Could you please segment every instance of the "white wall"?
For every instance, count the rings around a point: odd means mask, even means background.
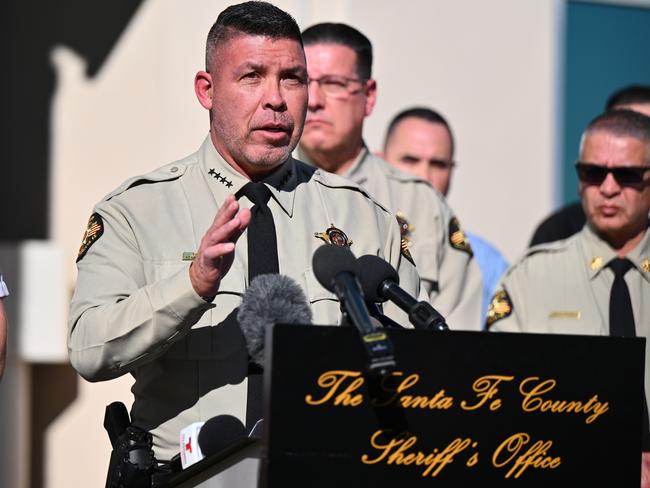
[[[523,249],[536,222],[551,209],[553,192],[554,126],[557,26],[558,0],[413,0],[406,2],[359,0],[349,1],[290,0],[274,2],[294,15],[303,28],[320,21],[346,21],[363,31],[374,43],[376,60],[374,70],[379,86],[379,101],[374,114],[368,119],[365,135],[370,148],[379,150],[386,123],[398,110],[416,104],[428,104],[447,114],[457,136],[459,166],[450,199],[465,225],[497,244],[511,260]],[[60,284],[69,292],[74,284],[74,260],[93,204],[127,177],[144,172],[194,151],[208,131],[207,115],[195,100],[192,84],[195,72],[202,67],[205,34],[227,1],[194,0],[189,2],[146,0],[96,80],[85,78],[83,59],[67,48],[59,47],[51,54],[58,81],[54,102],[53,167],[51,217],[54,241],[63,248],[66,272]],[[102,427],[104,405],[118,398],[130,404],[129,377],[101,384],[89,384],[80,380],[78,399],[49,427],[46,443],[46,487],[102,486],[108,460],[108,439]]]

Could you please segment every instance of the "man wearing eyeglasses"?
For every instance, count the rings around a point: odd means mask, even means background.
[[[372,196],[396,215],[401,227],[403,249],[414,261],[431,302],[445,316],[451,328],[480,330],[481,276],[470,245],[457,220],[441,195],[425,180],[398,170],[379,157],[371,155],[364,143],[362,134],[364,119],[371,114],[376,100],[377,86],[371,76],[372,56],[372,44],[362,33],[345,24],[323,23],[312,26],[303,32],[309,79],[309,101],[305,126],[300,143],[299,158],[326,170],[344,176],[365,187]]]
[[[507,272],[490,305],[486,322],[490,330],[594,335],[633,336],[649,337],[650,333],[650,235],[648,231],[650,206],[650,117],[628,110],[615,110],[599,116],[589,124],[582,137],[579,160],[576,164],[579,181],[579,193],[588,222],[579,233],[565,240],[534,246]],[[646,347],[645,392],[650,394],[650,349]],[[643,486],[650,486],[649,471],[650,454],[644,453]],[[644,451],[650,450],[647,437],[644,441]]]

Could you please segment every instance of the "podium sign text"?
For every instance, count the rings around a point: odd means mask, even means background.
[[[640,481],[641,422],[642,414],[644,340],[602,337],[388,330],[395,347],[396,371],[381,381],[364,375],[364,352],[354,328],[275,325],[267,338],[267,365],[265,430],[268,457],[266,486],[410,486],[507,486],[540,487],[555,483],[595,486],[639,487]]]

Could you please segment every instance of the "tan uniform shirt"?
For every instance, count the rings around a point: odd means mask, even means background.
[[[249,181],[223,161],[208,137],[197,153],[143,176],[127,181],[96,206],[80,252],[78,280],[71,306],[69,325],[69,349],[72,365],[89,381],[107,380],[131,372],[136,380],[132,390],[136,399],[131,413],[135,424],[153,432],[157,459],[168,459],[179,451],[178,431],[189,424],[226,413],[245,419],[248,357],[239,327],[218,326],[240,302],[247,285],[247,232],[237,241],[234,264],[222,281],[212,306],[195,294],[187,270],[202,238],[226,196],[239,190]],[[275,221],[280,272],[299,282],[310,303],[315,324],[337,324],[340,320],[340,306],[334,295],[319,285],[311,269],[312,253],[325,242],[314,235],[323,232],[333,225],[348,235],[355,255],[370,254],[381,256],[398,269],[402,286],[417,297],[420,281],[414,266],[401,256],[399,228],[391,214],[349,181],[313,168],[291,158],[273,176],[278,188],[268,185],[273,194],[269,204]],[[408,322],[403,314],[388,304],[384,312],[404,325]],[[249,207],[253,205],[242,196],[239,204]]]
[[[399,170],[384,160],[372,154],[365,147],[344,176],[367,189],[371,196],[397,215],[419,274],[422,280],[422,286],[427,293],[432,304],[446,319],[450,329],[480,330],[482,326],[481,308],[482,298],[482,277],[467,238],[443,196],[424,180]]]
[[[525,332],[564,334],[609,335],[609,303],[614,274],[607,264],[617,256],[613,249],[586,225],[579,233],[565,240],[539,245],[529,249],[523,257],[509,269],[493,298],[488,312],[487,323],[490,331]],[[624,276],[630,293],[637,335],[646,338],[650,335],[650,232],[646,232],[644,238],[627,257],[635,265]],[[650,393],[650,352],[646,345],[646,363],[645,386],[646,394]]]

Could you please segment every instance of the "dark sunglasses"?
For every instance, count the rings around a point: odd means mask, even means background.
[[[607,167],[600,165],[578,161],[575,165],[578,177],[581,182],[592,185],[601,185],[609,173],[613,173],[612,174],[620,186],[643,186],[647,183],[644,180],[645,173],[650,170],[650,166]]]

